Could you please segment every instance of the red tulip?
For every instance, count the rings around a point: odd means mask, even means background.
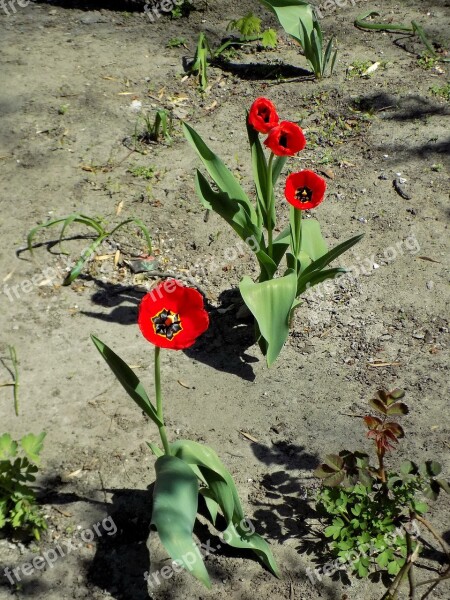
[[[264,143],[275,155],[282,156],[292,156],[306,147],[306,140],[302,130],[297,124],[287,121],[283,121],[270,130],[267,138]]]
[[[261,96],[254,101],[250,109],[248,119],[251,126],[257,131],[264,134],[268,132],[279,123],[279,118],[274,105],[271,101]]]
[[[285,186],[285,196],[288,202],[296,208],[302,210],[314,208],[320,204],[323,200],[326,189],[326,183],[324,179],[313,172],[309,170],[304,170],[299,172],[290,174],[287,178]]]
[[[203,332],[209,327],[209,317],[204,308],[202,295],[195,289],[187,287],[175,279],[169,279],[159,285],[144,296],[139,307],[138,323],[144,337],[156,346],[178,350],[190,347]]]

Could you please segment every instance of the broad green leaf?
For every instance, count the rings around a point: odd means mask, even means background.
[[[291,308],[296,296],[297,286],[297,280],[295,272],[291,272],[283,277],[255,284],[247,275],[243,278],[239,286],[240,291],[245,303],[257,321],[260,333],[267,342],[266,360],[269,367],[274,363],[289,335],[289,320]]]
[[[230,199],[235,199],[241,201],[254,224],[258,223],[255,211],[246,194],[234,176],[217,155],[212,152],[195,130],[185,123],[183,123],[183,131],[186,138],[190,144],[197,152],[208,172],[220,190],[228,195]]]
[[[302,239],[301,250],[313,261],[315,261],[323,256],[327,253],[327,245],[321,233],[319,222],[313,219],[303,219],[302,224]]]
[[[38,465],[40,458],[39,456],[42,449],[44,440],[46,436],[46,432],[43,432],[38,435],[31,434],[25,435],[20,441],[23,450],[30,461]]]
[[[437,479],[436,482],[442,490],[443,490],[448,494],[450,494],[450,482],[447,481],[442,479]]]
[[[303,23],[309,35],[310,35],[313,29],[314,21],[314,17],[312,8],[310,4],[301,0],[260,0],[261,3],[273,13],[275,14],[284,30],[298,41],[302,42],[302,36],[299,29],[299,20]]]
[[[15,457],[17,453],[17,442],[13,441],[9,433],[4,433],[0,438],[0,460],[6,460],[12,457]]]
[[[235,231],[241,238],[245,241],[253,237],[260,248],[263,244],[262,239],[262,232],[256,225],[243,204],[237,199],[230,197],[228,193],[222,191],[216,192],[212,189],[209,183],[200,171],[197,171],[195,178],[195,188],[198,196],[205,209],[213,210],[223,218]]]
[[[207,446],[190,440],[179,440],[170,445],[172,454],[183,460],[192,467],[197,476],[210,488],[212,496],[219,505],[228,524],[236,513],[242,519],[244,515],[232,477],[214,450]]]
[[[225,542],[230,546],[241,549],[252,550],[273,574],[277,577],[282,577],[276,563],[269,545],[266,540],[256,533],[249,531],[242,526],[242,521],[238,522],[229,525],[222,534]]]
[[[146,392],[140,380],[127,364],[105,344],[92,334],[91,339],[98,350],[125,390],[128,394],[136,403],[153,421],[158,427],[164,425],[157,415],[156,409],[150,401]]]
[[[198,508],[198,480],[190,467],[182,460],[174,456],[162,456],[155,462],[156,478],[153,496],[153,505],[151,526],[156,529],[163,545],[173,560],[182,565],[207,587],[211,587],[210,580],[202,558],[193,540],[192,536]]]

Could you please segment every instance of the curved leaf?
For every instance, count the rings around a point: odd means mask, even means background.
[[[244,204],[252,221],[256,226],[257,220],[257,216],[255,210],[244,191],[234,176],[216,154],[212,152],[195,130],[185,123],[183,123],[183,131],[186,138],[190,144],[196,151],[204,164],[209,174],[221,191],[227,194],[231,198],[239,200]]]
[[[275,14],[284,30],[290,35],[300,42],[303,48],[305,43],[299,25],[300,20],[303,24],[309,36],[314,29],[314,16],[312,8],[310,4],[302,0],[260,0],[261,3],[273,13]]]
[[[156,478],[153,496],[153,505],[151,526],[156,529],[163,545],[173,560],[188,570],[207,587],[211,587],[209,576],[200,553],[192,538],[198,507],[198,480],[190,467],[182,460],[174,456],[162,456],[155,462]]]
[[[295,272],[288,272],[286,276],[255,284],[248,275],[243,278],[239,286],[240,291],[245,303],[257,321],[260,333],[267,342],[266,360],[269,367],[274,363],[289,335],[289,320],[291,308],[295,300],[297,289],[297,278]]]
[[[148,416],[152,419],[157,426],[161,427],[163,424],[157,415],[155,408],[149,399],[146,392],[139,379],[126,363],[105,344],[91,333],[91,338],[94,344],[106,362],[128,394],[144,412]]]

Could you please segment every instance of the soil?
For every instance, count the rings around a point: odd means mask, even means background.
[[[192,59],[199,31],[204,31],[212,45],[218,45],[229,21],[252,11],[262,18],[264,26],[277,26],[265,10],[249,1],[195,2],[189,17],[150,21],[139,5],[102,3],[36,2],[7,15],[0,9],[1,115],[1,343],[1,382],[10,380],[8,346],[14,346],[20,362],[20,418],[15,417],[10,386],[0,388],[1,428],[17,438],[30,431],[47,433],[37,485],[49,526],[40,543],[0,539],[0,598],[65,599],[208,599],[212,598],[379,599],[384,586],[365,580],[325,577],[313,586],[305,571],[327,561],[305,538],[321,526],[312,508],[317,482],[312,472],[326,452],[371,447],[358,416],[366,412],[366,401],[379,388],[403,387],[411,410],[403,420],[406,436],[390,459],[394,467],[405,459],[437,459],[450,474],[448,322],[449,179],[449,104],[435,92],[448,82],[448,66],[443,61],[425,70],[417,61],[424,48],[418,37],[355,29],[353,22],[358,13],[372,8],[392,23],[420,22],[432,41],[448,48],[449,1],[349,2],[320,21],[327,39],[334,34],[339,52],[334,76],[314,82],[298,47],[280,32],[276,50],[241,49],[221,66],[209,66],[209,90],[201,96],[194,77],[186,77],[183,64]],[[136,225],[128,226],[108,241],[72,286],[61,286],[67,264],[86,246],[86,229],[73,225],[61,255],[57,227],[38,234],[33,258],[25,249],[27,233],[37,224],[75,212],[102,217],[111,225],[129,217],[143,219],[152,234],[158,269],[189,280],[206,294],[212,326],[190,351],[162,354],[168,436],[195,439],[215,448],[234,476],[246,510],[257,530],[269,539],[283,575],[278,581],[251,558],[224,548],[206,559],[214,585],[210,592],[185,573],[151,589],[143,577],[149,569],[148,538],[154,461],[144,441],[157,440],[156,431],[122,390],[92,344],[90,334],[95,333],[134,367],[150,392],[152,351],[136,327],[137,304],[156,278],[132,273],[126,262],[145,252],[145,243]],[[330,246],[361,232],[366,236],[342,261],[356,276],[307,299],[296,314],[290,338],[276,364],[269,371],[253,339],[253,327],[242,315],[237,286],[243,274],[257,274],[253,257],[214,213],[207,218],[194,193],[194,173],[200,162],[181,134],[180,118],[191,124],[252,190],[243,114],[256,97],[269,96],[284,119],[301,120],[309,145],[286,165],[291,170],[308,167],[327,175],[327,199],[314,213]],[[156,108],[170,109],[174,119],[172,142],[136,144],[134,127],[143,128],[142,114],[154,115]],[[77,548],[56,559],[52,568],[36,571],[12,587],[2,573],[72,540]],[[449,543],[450,500],[441,497],[428,516]],[[431,538],[420,569],[422,578],[431,578],[446,560]],[[356,63],[381,63],[370,77],[360,77]],[[218,542],[202,523],[195,532],[202,541]],[[450,585],[441,584],[430,598],[450,598]],[[81,533],[99,523],[93,540],[82,541]],[[118,529],[114,536],[105,531],[108,514]],[[280,225],[287,219],[287,205],[279,200]],[[166,46],[176,37],[184,40],[181,47]],[[149,169],[146,180],[137,167]]]

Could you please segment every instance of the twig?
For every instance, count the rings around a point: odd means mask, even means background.
[[[16,416],[19,416],[19,402],[18,397],[19,377],[17,356],[16,351],[14,346],[9,346],[10,357],[13,365],[14,373],[13,391],[14,399],[14,407]]]

